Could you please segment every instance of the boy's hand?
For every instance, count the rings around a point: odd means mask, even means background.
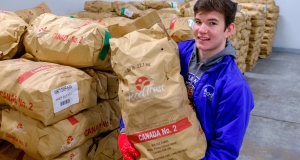
[[[123,157],[123,160],[134,160],[134,159],[139,157],[140,155],[139,151],[130,143],[125,133],[123,133],[118,136],[118,146]]]

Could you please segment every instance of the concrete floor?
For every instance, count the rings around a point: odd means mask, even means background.
[[[256,65],[251,72],[246,72],[245,76],[253,92],[255,100],[255,107],[252,111],[249,125],[238,160],[300,160],[300,63],[300,54],[282,53],[273,53],[266,59],[259,59]]]

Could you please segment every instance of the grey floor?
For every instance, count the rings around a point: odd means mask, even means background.
[[[282,53],[273,53],[266,59],[259,59],[256,65],[251,72],[246,72],[245,76],[253,92],[255,100],[255,107],[252,111],[249,125],[238,160],[300,160],[300,54]]]

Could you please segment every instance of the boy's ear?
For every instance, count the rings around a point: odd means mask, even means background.
[[[231,23],[227,28],[225,31],[226,37],[227,38],[231,36],[234,31],[235,27],[235,24],[233,23]]]

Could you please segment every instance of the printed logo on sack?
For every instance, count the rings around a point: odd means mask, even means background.
[[[23,126],[20,122],[18,125],[13,127],[13,131],[19,133],[23,134],[24,136],[27,132],[23,130]]]
[[[135,83],[136,87],[138,90],[143,90],[141,89],[145,87],[144,86],[150,85],[150,82],[148,78],[144,77],[141,77],[137,79]]]
[[[77,160],[79,158],[79,154],[72,153],[71,155],[70,153],[70,160]]]
[[[129,91],[128,94],[129,98],[129,102],[146,97],[153,93],[157,93],[165,91],[164,90],[164,84],[160,85],[151,84],[149,79],[147,77],[143,76],[137,79],[135,83],[136,87],[136,89],[139,91],[137,92],[133,90]]]
[[[79,136],[78,137],[77,136],[75,140],[72,136],[68,136],[67,140],[67,144],[62,145],[61,149],[59,150],[62,152],[66,150],[71,148],[72,147],[78,142]]]
[[[205,85],[203,88],[203,97],[205,97],[210,100],[211,100],[214,94],[214,86],[210,85]]]

